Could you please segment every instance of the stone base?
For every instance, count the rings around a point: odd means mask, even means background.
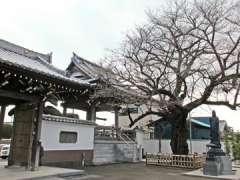
[[[216,176],[221,175],[231,175],[233,174],[232,169],[232,164],[231,159],[227,156],[215,156],[214,160],[206,160],[206,161],[203,165],[203,174],[206,175]]]
[[[215,157],[218,156],[226,156],[226,155],[222,149],[220,148],[211,148],[207,153],[207,154],[206,160],[215,160]]]
[[[233,170],[232,175],[224,175],[214,176],[208,175],[204,175],[202,169],[194,170],[195,171],[184,172],[183,175],[190,176],[192,176],[192,179],[196,179],[193,177],[199,177],[206,178],[206,180],[209,179],[213,179],[220,180],[218,179],[229,180],[239,180],[240,178],[239,179],[240,175],[240,169],[238,168],[234,169]]]
[[[206,175],[217,176],[221,174],[220,169],[221,171],[221,167],[219,162],[213,161],[205,161],[207,162],[203,164],[203,174]]]
[[[220,156],[219,158],[218,156],[220,163],[221,161],[221,175],[229,175],[233,174],[232,169],[232,162],[230,158],[231,157],[225,156]]]

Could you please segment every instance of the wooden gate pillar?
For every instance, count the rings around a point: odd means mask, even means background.
[[[2,137],[2,130],[3,128],[5,115],[6,107],[7,106],[3,105],[1,106],[0,119],[0,141]]]
[[[40,154],[41,144],[40,139],[41,135],[42,119],[44,104],[41,102],[39,102],[36,109],[36,119],[34,125],[34,137],[33,141],[32,156],[32,168],[31,170],[33,171],[38,169],[40,160]]]
[[[32,150],[33,138],[34,118],[35,116],[35,106],[32,104],[20,104],[22,105],[17,105],[15,109],[14,119],[13,130],[13,135],[11,143],[10,158],[9,156],[8,164],[9,166],[14,165],[24,166],[28,169],[30,169],[31,165]]]
[[[86,115],[86,119],[91,121],[96,122],[96,109],[95,105],[91,105],[89,109],[87,110]]]

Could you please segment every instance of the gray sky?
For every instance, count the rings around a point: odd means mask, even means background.
[[[100,62],[106,53],[106,49],[112,49],[118,47],[126,32],[132,29],[135,25],[144,23],[146,20],[145,12],[148,8],[152,9],[160,8],[168,1],[160,0],[76,0],[6,0],[1,2],[0,11],[0,38],[39,52],[46,53],[53,52],[53,64],[59,68],[65,69],[69,63],[73,51],[82,57],[95,62]],[[193,116],[209,116],[211,113],[211,109],[216,109],[219,118],[227,120],[230,125],[236,129],[240,130],[240,112],[235,112],[223,107],[214,107],[210,108],[205,106],[197,109],[193,112]],[[112,120],[113,116],[108,114],[108,117]]]
[[[43,53],[53,52],[53,63],[62,69],[65,69],[69,63],[73,51],[85,58],[95,62],[99,62],[106,52],[106,48],[116,48],[124,37],[124,33],[131,29],[137,24],[142,23],[146,20],[145,11],[149,8],[161,7],[161,0],[75,0],[43,0],[39,1],[33,0],[8,0],[1,2],[0,10],[0,19],[1,17],[0,30],[1,38],[7,40]]]

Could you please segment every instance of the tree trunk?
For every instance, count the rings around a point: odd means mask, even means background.
[[[174,112],[171,123],[172,127],[171,142],[172,143],[170,143],[173,154],[183,155],[187,155],[189,151],[187,141],[188,134],[187,121],[186,121],[188,113],[186,110],[182,110],[178,112]]]

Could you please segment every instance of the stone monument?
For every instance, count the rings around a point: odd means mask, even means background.
[[[232,169],[232,164],[231,160],[229,156],[226,156],[225,152],[221,149],[220,137],[219,130],[219,120],[217,116],[215,111],[212,111],[212,116],[210,119],[210,144],[207,144],[208,151],[207,154],[206,161],[203,165],[203,174],[206,175],[218,176],[219,175],[228,175],[233,174]]]

